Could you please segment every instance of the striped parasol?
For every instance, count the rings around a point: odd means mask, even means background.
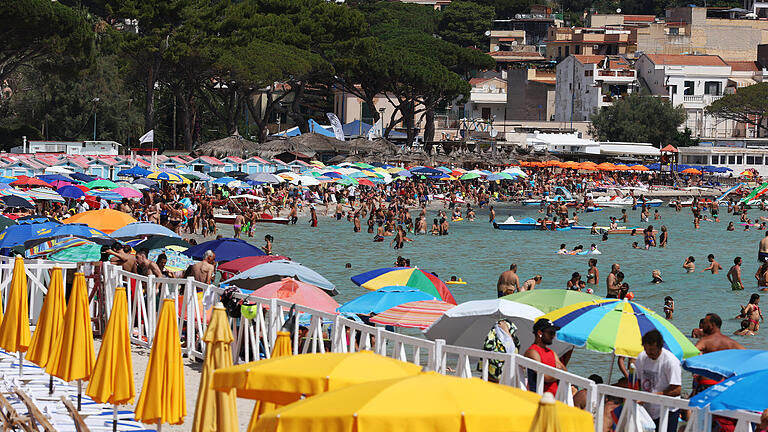
[[[22,198],[28,201],[33,204],[35,204],[31,196],[27,193],[23,191],[13,188],[8,188],[6,189],[0,189],[0,197],[9,196],[17,196]]]
[[[63,238],[53,239],[39,244],[25,251],[25,258],[38,258],[46,256],[68,248],[86,245],[92,245],[96,243],[81,238],[71,237]]]
[[[440,300],[425,300],[401,304],[378,314],[369,320],[378,324],[389,325],[397,327],[424,329],[428,327],[443,315],[448,310],[456,306]]]
[[[389,267],[369,271],[352,277],[352,282],[369,290],[376,290],[388,286],[405,286],[417,289],[449,303],[456,304],[456,301],[444,282],[436,276],[418,268],[404,267]]]
[[[651,310],[641,305],[627,300],[611,299],[601,299],[577,303],[553,311],[541,317],[548,319],[561,329],[557,331],[557,339],[593,351],[611,353],[621,356],[635,357],[644,350],[641,341],[642,335],[654,329],[663,334],[664,346],[679,359],[692,357],[699,354],[699,350],[672,324]]]

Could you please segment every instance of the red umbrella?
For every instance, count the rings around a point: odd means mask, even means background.
[[[359,179],[358,180],[358,184],[361,185],[370,186],[374,186],[374,183],[371,181],[367,179],[363,178]]]
[[[334,300],[325,292],[317,286],[295,280],[291,278],[283,278],[282,280],[265,285],[249,294],[252,296],[262,298],[275,298],[288,301],[303,306],[326,312],[335,314],[339,304]]]
[[[261,256],[250,256],[236,259],[219,265],[218,270],[226,274],[227,278],[256,266],[277,260],[289,260],[289,258],[283,256],[267,255]]]
[[[17,180],[9,184],[15,187],[42,187],[53,188],[50,184],[42,180],[22,175],[23,176],[17,176]]]

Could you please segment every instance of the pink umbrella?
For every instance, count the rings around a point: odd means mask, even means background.
[[[113,192],[118,194],[125,198],[140,198],[144,195],[140,192],[131,188],[125,187],[119,187],[114,189],[110,192]]]
[[[50,183],[53,187],[57,188],[57,189],[64,186],[71,185],[74,183],[60,180],[57,180]]]
[[[322,311],[335,314],[339,304],[321,289],[313,285],[298,281],[291,278],[283,278],[281,281],[270,283],[252,292],[250,295],[262,298],[275,298],[283,300]]]
[[[448,310],[456,306],[446,302],[438,300],[421,300],[402,304],[382,312],[369,320],[375,323],[400,327],[425,329],[437,320]]]

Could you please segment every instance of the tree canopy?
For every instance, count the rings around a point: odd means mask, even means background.
[[[768,131],[768,127],[765,122],[768,117],[768,82],[762,82],[749,86],[740,88],[733,94],[723,96],[721,99],[715,101],[706,108],[707,112],[718,117],[752,125],[765,132]]]
[[[634,93],[617,100],[611,105],[601,108],[599,112],[591,117],[590,133],[602,141],[635,142],[648,142],[657,146],[672,143],[685,144],[684,140],[679,139],[685,133],[677,130],[684,122],[687,116],[683,107],[674,107],[669,101],[648,95]]]

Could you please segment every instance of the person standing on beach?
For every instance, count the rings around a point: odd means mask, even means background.
[[[701,271],[702,272],[710,271],[712,275],[713,274],[718,274],[721,269],[722,271],[722,266],[716,261],[714,255],[710,253],[707,257],[707,258],[710,264],[709,266]]]
[[[764,262],[768,261],[768,231],[766,231],[765,237],[759,242],[759,246],[758,259],[759,262]]]
[[[617,276],[620,271],[620,264],[614,263],[611,268],[611,272],[609,274],[606,279],[606,283],[607,289],[606,298],[618,298],[619,288],[620,290],[621,281],[617,281]]]
[[[640,390],[652,393],[673,397],[680,397],[682,388],[681,369],[680,361],[668,350],[664,346],[663,337],[659,331],[654,329],[649,331],[642,336],[642,343],[644,350],[639,354],[635,363]],[[658,432],[676,432],[679,415],[677,409],[668,413],[667,431],[659,430],[661,412],[659,405],[649,404],[643,405],[656,425]]]
[[[555,326],[549,319],[542,318],[537,320],[533,326],[533,332],[535,336],[535,342],[525,351],[525,356],[540,363],[563,370],[568,370],[558,356],[549,346],[552,345],[554,338],[559,327]],[[544,375],[544,392],[549,392],[555,395],[558,387],[558,379],[548,375]],[[528,380],[531,391],[535,389],[537,381],[536,373],[529,369]]]
[[[520,284],[518,275],[516,273],[517,265],[513,263],[514,264],[510,264],[509,270],[503,272],[499,277],[497,284],[497,293],[499,298],[504,296],[510,294],[520,291]]]
[[[208,249],[204,254],[204,259],[190,266],[189,268],[191,275],[196,281],[207,284],[212,283],[215,270],[215,253]]]
[[[742,290],[744,289],[741,277],[741,268],[742,258],[737,256],[734,260],[734,265],[730,269],[727,274],[727,278],[731,285],[732,290]]]

